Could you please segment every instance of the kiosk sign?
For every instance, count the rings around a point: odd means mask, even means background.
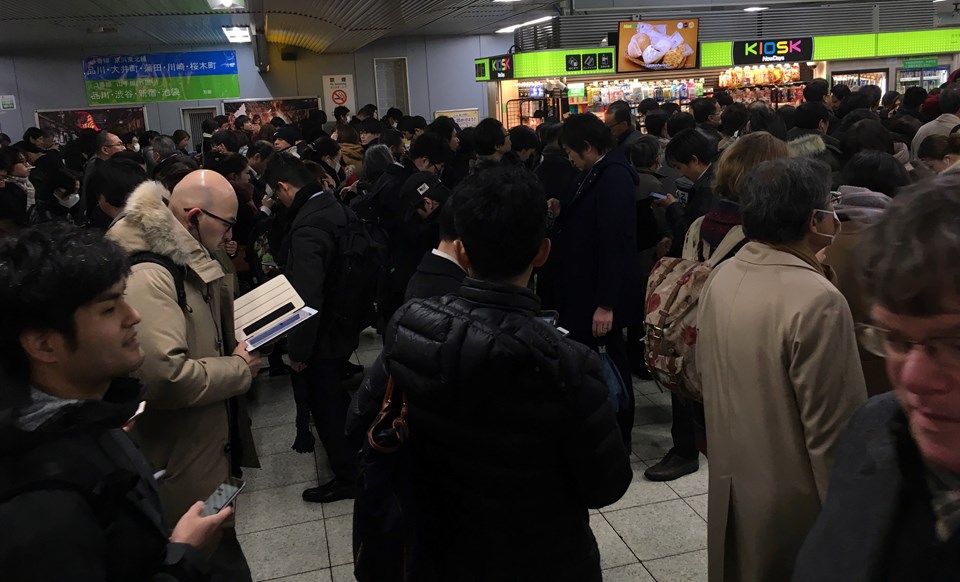
[[[748,41],[733,41],[733,65],[747,65],[771,63],[811,61],[813,57],[813,41],[812,37]]]

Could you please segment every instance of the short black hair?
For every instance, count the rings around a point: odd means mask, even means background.
[[[436,133],[426,132],[415,138],[412,142],[407,156],[412,160],[414,160],[424,157],[434,164],[445,163],[451,160],[452,154],[448,141]]]
[[[750,118],[749,112],[744,104],[735,103],[725,108],[721,116],[720,132],[726,136],[732,136],[744,128]]]
[[[661,108],[671,114],[681,112],[681,107],[678,103],[674,102],[666,102],[661,105]]]
[[[130,270],[127,254],[119,245],[106,239],[97,230],[80,228],[61,221],[52,221],[21,231],[17,236],[0,239],[0,302],[4,307],[4,315],[0,320],[0,368],[11,377],[25,383],[29,378],[29,358],[20,343],[20,335],[27,330],[53,330],[63,334],[74,347],[77,335],[75,316],[77,310],[127,277]],[[12,401],[25,404],[26,393],[12,393],[13,384],[0,391],[0,409],[6,409]]]
[[[841,183],[845,185],[860,187],[885,194],[892,197],[902,188],[911,183],[911,178],[903,165],[893,156],[888,153],[869,149],[858,152],[846,163],[841,173]]]
[[[785,127],[788,131],[796,127],[796,117],[797,107],[792,105],[782,105],[777,109],[776,114],[783,120]]]
[[[616,123],[626,123],[632,127],[633,125],[633,118],[629,104],[622,101],[618,101],[608,107],[606,114],[613,114],[613,118]]]
[[[679,162],[685,164],[689,164],[695,156],[701,164],[710,164],[715,155],[715,147],[711,140],[695,129],[685,129],[674,136],[667,145],[665,152],[665,157],[668,163]]]
[[[659,102],[652,98],[645,98],[639,103],[638,110],[641,114],[645,115],[652,111],[660,108]]]
[[[928,95],[926,89],[919,87],[910,87],[905,90],[902,102],[902,107],[914,110],[919,109],[927,99]]]
[[[823,104],[823,100],[830,92],[830,87],[826,80],[817,78],[813,80],[804,87],[803,91],[803,95],[805,102],[812,103],[818,103]]]
[[[831,93],[834,98],[841,101],[853,92],[848,85],[838,83],[833,86],[831,90]]]
[[[882,90],[876,85],[869,84],[861,86],[858,92],[867,96],[868,97],[871,109],[875,109],[879,106],[882,99]]]
[[[759,109],[749,109],[750,116],[749,127],[751,133],[760,131],[764,131],[784,141],[787,141],[787,132],[784,120],[768,108],[764,107]]]
[[[439,116],[430,124],[426,126],[425,131],[438,134],[449,142],[460,129],[455,120],[447,116]]]
[[[218,130],[219,125],[214,118],[206,118],[201,123],[201,129],[202,133],[212,134]]]
[[[662,137],[664,128],[666,128],[668,123],[669,115],[664,109],[656,109],[648,112],[644,119],[644,124],[648,133],[657,137]]]
[[[210,139],[211,148],[222,144],[226,148],[228,152],[233,152],[235,153],[239,151],[239,141],[235,133],[229,130],[221,130],[214,133]]]
[[[474,137],[474,142],[475,150],[478,155],[493,155],[498,147],[504,145],[506,138],[506,134],[502,123],[498,120],[494,118],[485,118],[479,122],[475,128]]]
[[[145,170],[137,162],[121,157],[115,156],[98,164],[89,181],[88,186],[89,194],[93,195],[95,200],[102,195],[110,206],[123,209],[129,196],[139,185],[148,180]]]
[[[322,137],[311,144],[311,147],[318,157],[331,156],[329,157],[336,156],[341,150],[340,144],[336,141],[329,137]]]
[[[907,192],[895,198],[876,223],[867,230],[858,249],[864,290],[873,301],[896,314],[922,317],[938,315],[949,309],[949,305],[960,293],[960,262],[956,258],[960,255],[955,218],[960,215],[960,174],[947,172],[915,185]]]
[[[385,127],[380,134],[380,143],[389,147],[403,146],[403,136],[401,132],[395,129],[389,127]]]
[[[509,133],[511,140],[511,150],[518,151],[529,149],[537,149],[540,143],[536,133],[533,129],[525,125],[519,125],[510,129]]]
[[[871,101],[870,96],[862,92],[858,91],[851,93],[843,99],[837,111],[837,116],[840,118],[844,118],[853,111],[861,109],[869,110],[871,106]]]
[[[480,279],[499,282],[508,281],[524,273],[529,267],[538,253],[546,232],[546,196],[540,182],[533,173],[513,166],[496,166],[486,171],[473,174],[464,179],[457,187],[455,210],[455,227],[468,256],[475,276]]]
[[[222,175],[223,177],[228,178],[231,174],[236,175],[240,174],[247,169],[249,163],[246,157],[237,153],[230,152],[225,154],[214,152],[210,158],[211,163],[206,167]]]
[[[723,108],[729,107],[735,103],[733,96],[727,92],[722,90],[719,90],[714,93],[714,98],[719,105]]]
[[[671,138],[673,137],[682,131],[696,128],[696,121],[691,114],[684,112],[676,112],[671,115],[666,124],[668,134]]]
[[[178,129],[173,132],[172,137],[173,141],[177,144],[184,139],[189,139],[190,137],[189,133],[182,129]]]
[[[582,154],[590,145],[599,153],[603,154],[614,147],[614,139],[610,130],[598,116],[589,113],[572,115],[563,122],[560,139],[563,145],[570,150]]]
[[[358,116],[363,115],[369,117],[373,117],[378,110],[376,105],[372,104],[367,104],[362,107],[357,113]]]
[[[252,158],[255,154],[260,154],[262,160],[268,160],[276,153],[274,147],[271,143],[264,140],[259,140],[249,144],[246,155],[248,159]]]
[[[711,98],[703,97],[695,99],[689,104],[694,118],[697,123],[705,123],[710,119],[708,118],[716,113],[717,105],[717,101]]]
[[[243,126],[252,119],[246,115],[241,115],[236,117],[234,121],[234,126],[236,130],[243,130]]]
[[[960,111],[960,87],[955,83],[942,90],[939,95],[939,101],[940,109],[942,113],[954,114]]]
[[[822,102],[810,101],[805,101],[797,107],[794,121],[797,128],[811,130],[817,130],[821,121],[829,122],[830,116],[830,111]]]
[[[380,121],[371,117],[369,117],[361,121],[358,125],[358,130],[363,133],[378,135],[382,133],[384,125]]]
[[[891,155],[895,153],[893,137],[880,121],[869,119],[863,119],[854,124],[841,135],[841,149],[846,157],[849,158],[864,150],[872,150],[881,151]]]
[[[218,115],[213,118],[215,122],[216,122],[218,127],[223,125],[224,124],[229,122],[229,117],[226,115]]]
[[[26,142],[42,138],[44,136],[44,132],[40,129],[36,127],[28,127],[24,132],[22,139]]]
[[[334,115],[335,121],[344,116],[349,115],[350,109],[344,106],[339,106],[334,109]]]
[[[777,244],[788,244],[803,240],[814,210],[827,208],[832,174],[828,165],[816,159],[800,157],[796,158],[783,158],[763,162],[751,170],[747,176],[740,199],[744,231],[748,239]]]
[[[643,135],[631,146],[630,153],[630,160],[635,167],[643,169],[647,169],[653,166],[657,161],[661,153],[661,148],[659,139],[652,135]]]
[[[315,181],[314,176],[310,169],[299,159],[289,154],[277,154],[268,163],[263,175],[265,184],[276,190],[278,183],[282,181],[290,184],[295,188],[299,189]]]
[[[389,108],[383,118],[390,118],[395,120],[399,122],[399,121],[404,115],[400,109],[395,107]]]

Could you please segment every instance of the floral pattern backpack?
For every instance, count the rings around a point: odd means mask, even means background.
[[[746,241],[741,225],[736,226],[728,232],[709,260],[702,262],[686,259],[665,257],[659,260],[650,274],[646,293],[645,314],[645,363],[658,385],[684,398],[702,402],[702,385],[695,357],[695,349],[698,333],[697,326],[698,304],[701,293],[711,272],[724,260],[738,251]]]

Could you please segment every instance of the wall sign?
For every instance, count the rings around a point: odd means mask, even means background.
[[[813,60],[813,37],[808,37],[782,39],[743,41],[734,41],[732,47],[733,65],[747,65],[786,62],[797,62]]]
[[[480,121],[479,109],[475,108],[470,108],[466,109],[446,110],[434,111],[435,119],[441,116],[451,117],[461,128],[473,127],[477,125]]]
[[[90,105],[208,99],[236,98],[240,96],[239,79],[236,54],[234,50],[212,51],[92,56],[83,57],[83,69],[88,101]]]
[[[16,99],[14,95],[0,95],[0,110],[4,111],[16,109]]]
[[[514,55],[502,55],[489,58],[490,74],[491,79],[496,79],[501,80],[514,78]]]
[[[223,100],[223,108],[224,114],[232,113],[236,116],[245,115],[251,117],[254,124],[259,125],[268,123],[275,117],[279,117],[288,123],[299,123],[304,121],[308,118],[310,111],[319,109],[319,101],[317,97],[291,97],[287,98],[248,99],[240,100]]]
[[[352,74],[345,74],[341,75],[325,75],[323,78],[323,96],[328,112],[332,115],[333,110],[337,107],[346,106],[352,114],[356,114],[355,92],[354,83]]]
[[[939,64],[938,58],[935,56],[931,57],[911,58],[905,58],[903,61],[903,69],[915,69],[936,68]]]

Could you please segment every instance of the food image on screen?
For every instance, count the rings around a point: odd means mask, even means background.
[[[697,55],[699,19],[695,19],[681,20],[632,22],[621,22],[619,32],[620,45],[618,51],[618,71],[623,72],[653,70],[652,71],[692,68],[697,67]]]

